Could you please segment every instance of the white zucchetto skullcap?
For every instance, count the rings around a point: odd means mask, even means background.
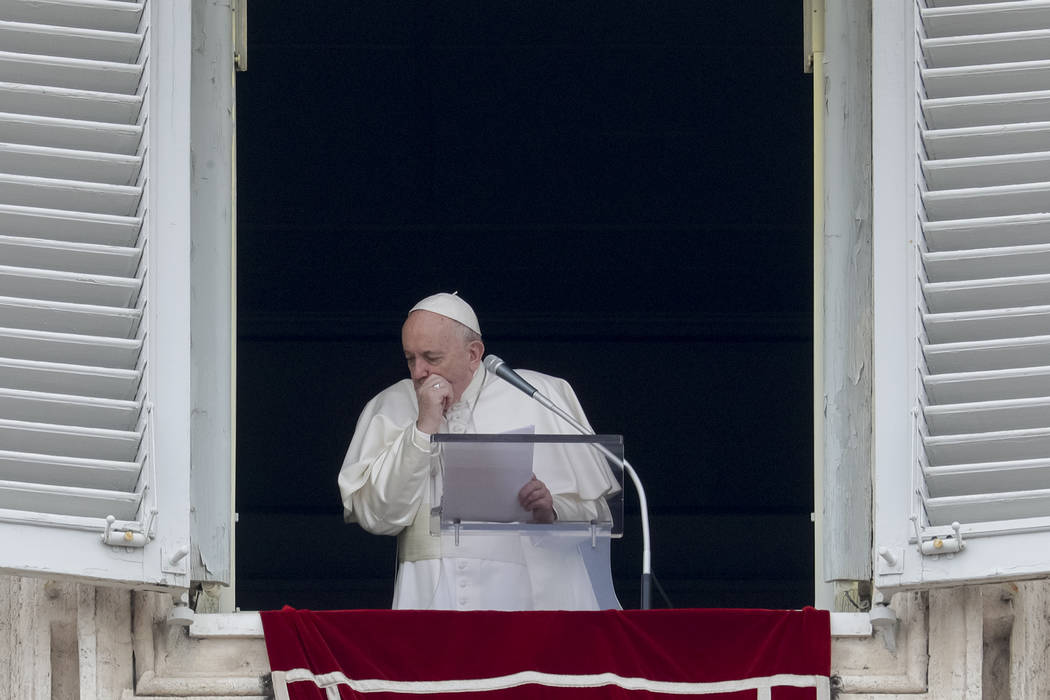
[[[417,310],[423,310],[438,314],[459,322],[481,336],[481,333],[477,317],[471,306],[454,292],[450,293],[438,293],[423,299],[410,309],[410,313]]]

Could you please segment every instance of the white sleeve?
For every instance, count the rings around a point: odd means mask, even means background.
[[[373,410],[371,403],[362,414],[338,477],[346,521],[359,523],[363,528],[375,534],[396,534],[411,523],[424,497],[429,469],[429,436],[418,431],[413,422],[406,428]]]
[[[597,499],[585,500],[574,494],[552,494],[553,508],[559,521],[566,522],[588,522],[599,519],[599,505]]]

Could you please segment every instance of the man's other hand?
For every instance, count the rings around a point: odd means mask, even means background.
[[[523,508],[532,512],[533,516],[533,522],[546,523],[553,523],[556,518],[553,508],[553,497],[546,485],[534,476],[518,493],[519,501]]]

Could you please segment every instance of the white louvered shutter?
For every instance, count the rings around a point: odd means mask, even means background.
[[[179,551],[188,546],[188,460],[180,440],[189,411],[183,394],[188,392],[189,325],[184,323],[189,296],[188,253],[188,193],[189,128],[177,128],[188,105],[189,11],[180,3],[103,0],[0,0],[0,543],[0,570],[153,586],[188,586],[188,561]],[[112,520],[110,543],[102,543],[108,517]]]
[[[876,583],[887,588],[1050,574],[1050,1],[976,3],[921,1],[900,19],[901,32],[888,32],[886,22],[875,27],[874,77],[895,71],[878,61],[906,61],[897,90],[906,104],[896,105],[892,80],[879,81],[873,99],[875,117],[897,107],[904,113],[898,137],[889,126],[875,127],[875,210],[876,228],[876,287],[876,348],[906,358],[876,378],[876,404],[885,420],[876,419]],[[904,191],[888,181],[899,158]],[[885,155],[897,139],[910,156]],[[906,45],[894,57],[892,33]]]

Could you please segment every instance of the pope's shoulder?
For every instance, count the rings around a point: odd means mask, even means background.
[[[555,376],[532,370],[524,369],[515,370],[523,377],[531,381],[535,380],[536,382],[552,384],[567,384],[566,380]]]
[[[413,381],[409,378],[405,378],[387,387],[369,401],[365,408],[365,412],[386,412],[391,409],[416,410],[417,402]]]
[[[546,394],[554,392],[571,392],[573,391],[568,381],[563,378],[528,369],[518,369],[514,370],[542,393]],[[497,377],[495,381],[501,381]]]

